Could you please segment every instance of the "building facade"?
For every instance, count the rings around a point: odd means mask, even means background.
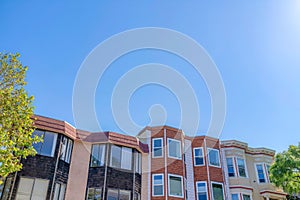
[[[37,129],[33,134],[43,136],[44,142],[33,145],[37,151],[37,156],[22,160],[23,166],[22,170],[8,177],[5,182],[0,188],[0,200],[8,199],[25,200],[37,199],[72,200],[177,200],[246,200],[250,199],[257,200],[264,199],[269,200],[278,199],[285,199],[286,194],[271,185],[268,176],[268,168],[273,161],[274,151],[263,148],[254,149],[239,141],[225,141],[221,142],[217,139],[205,136],[188,137],[182,130],[167,126],[146,127],[135,137],[112,132],[101,132],[93,133],[76,129],[67,123],[62,121],[36,115],[35,125]]]

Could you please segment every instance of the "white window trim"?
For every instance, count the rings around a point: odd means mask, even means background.
[[[197,200],[198,200],[198,191],[199,193],[198,188],[198,183],[205,183],[205,189],[207,190],[205,190],[207,198],[208,200],[209,198],[208,190],[207,186],[207,182],[205,181],[197,181],[196,184],[196,190]]]
[[[204,151],[203,147],[196,147],[193,149],[194,157],[194,166],[201,166],[205,166],[205,160]],[[195,151],[197,149],[201,149],[202,151],[203,164],[199,165],[198,163],[198,165],[196,164],[196,160]]]
[[[161,174],[152,174],[152,196],[156,197],[160,196],[164,196],[164,184],[165,186],[164,181],[164,174],[160,173]],[[162,186],[163,188],[162,195],[155,195],[154,192],[154,185],[155,187],[154,180],[154,176],[162,176]]]
[[[235,178],[237,177],[236,166],[235,160],[236,160],[234,156],[228,156],[230,157],[226,157],[226,165],[228,178]],[[233,168],[234,170],[234,176],[232,176],[230,177],[228,171],[228,167],[227,160],[228,158],[232,159]],[[237,193],[232,193],[235,194]]]
[[[183,188],[183,177],[179,175],[172,174],[168,174],[168,196],[182,198],[184,198],[185,190]],[[170,192],[170,176],[172,176],[176,177],[181,178],[181,186],[182,194],[181,196],[177,195],[171,195]]]
[[[169,138],[167,139],[168,149],[168,157],[171,158],[179,160],[182,160],[182,156],[183,158],[181,149],[182,148],[181,145],[181,141],[179,140]],[[169,145],[169,141],[178,142],[179,144],[180,149],[178,150],[180,151],[179,154],[180,157],[179,158],[177,157],[170,156]]]
[[[211,189],[212,199],[214,197],[213,190],[213,184],[217,184],[222,185],[222,189],[223,199],[225,200],[226,198],[225,197],[224,188],[224,184],[220,182],[216,182],[212,181],[211,184]]]
[[[264,167],[265,163],[254,163],[254,167],[256,172],[257,183],[260,184],[267,184],[268,182],[266,175],[265,166]],[[259,181],[259,177],[257,167],[257,165],[262,165],[263,171],[265,177],[263,178],[265,178],[265,182],[261,182]]]
[[[250,196],[250,200],[252,200],[252,194],[250,193],[241,193],[242,200],[244,200],[243,194],[244,195],[249,195]]]
[[[164,154],[164,152],[163,145],[164,147],[163,142],[163,138],[152,138],[152,158],[162,158]],[[157,140],[161,140],[162,147],[161,145],[162,152],[162,155],[160,156],[155,156],[154,153],[154,141]]]
[[[209,166],[220,168],[221,168],[221,162],[220,153],[219,149],[210,148],[206,148],[208,149],[208,162]],[[220,165],[214,165],[210,163],[210,158],[209,153],[212,149],[212,151],[217,151],[218,152],[219,164]]]
[[[247,168],[246,159],[243,157],[236,157],[235,161],[236,160],[237,171],[239,172],[237,172],[238,176],[238,177],[243,178],[248,178],[248,172]],[[241,176],[240,176],[238,163],[238,159],[243,159],[244,160],[245,172],[246,176],[245,177]]]

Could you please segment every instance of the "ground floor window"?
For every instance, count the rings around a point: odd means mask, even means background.
[[[54,200],[64,200],[66,188],[66,185],[64,184],[56,183],[55,185],[54,196]]]
[[[107,192],[107,200],[131,200],[131,191],[125,190],[111,189],[109,188]]]
[[[212,186],[213,198],[215,200],[224,200],[223,188],[223,184],[222,183],[218,183],[214,182],[213,184],[212,182]]]
[[[29,178],[21,177],[20,179],[16,197],[16,200],[21,200],[26,199],[31,200],[35,199],[46,200],[49,182],[49,180],[33,178]]]
[[[169,174],[168,177],[168,184],[169,182],[168,186],[169,196],[179,197],[183,197],[184,196],[183,193],[183,187],[182,176],[175,175],[171,174]]]

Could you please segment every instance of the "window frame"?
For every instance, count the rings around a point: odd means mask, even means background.
[[[163,138],[152,138],[152,158],[162,158],[164,154],[163,145],[164,147],[163,142]],[[161,156],[155,156],[155,149],[157,149],[160,147],[155,147],[154,144],[155,139],[156,140],[160,140],[161,142],[161,148],[160,146],[161,150],[161,153],[162,151]]]
[[[223,200],[225,200],[225,199],[224,184],[220,182],[216,182],[212,181],[211,184],[211,193],[214,200],[213,184],[222,185],[222,190]]]
[[[238,199],[239,200],[240,200],[240,193],[230,193],[231,199],[232,200],[233,200],[232,197],[233,195],[237,195]]]
[[[268,183],[266,173],[264,164],[266,163],[255,163],[254,166],[255,166],[256,176],[258,184],[264,184]],[[261,165],[262,167],[264,178],[265,182],[260,182],[259,173],[258,172],[257,165]]]
[[[19,191],[20,187],[20,183],[22,179],[28,179],[32,181],[32,186],[31,184],[30,189],[31,187],[29,195],[30,199],[33,197],[35,189],[35,186],[36,184],[41,185],[35,182],[39,181],[43,181],[47,182],[47,188],[45,188],[45,194],[44,192],[45,197],[47,197],[50,181],[51,180],[38,178],[33,177],[21,176],[19,180],[19,181],[16,192],[16,199],[18,196],[19,195],[17,194],[22,195],[22,193],[20,194]]]
[[[168,174],[168,196],[180,198],[184,198],[185,190],[184,192],[183,183],[183,177],[179,175],[173,174]],[[181,180],[181,191],[182,195],[181,196],[179,195],[174,195],[170,194],[170,177],[172,176],[178,178],[182,179]]]
[[[250,198],[250,200],[252,200],[252,194],[250,193],[241,193],[242,200],[244,200],[244,195],[248,195]]]
[[[106,162],[106,157],[107,145],[104,143],[94,143],[96,144],[92,144],[91,148],[90,159],[90,167],[94,167],[92,168],[97,167],[101,167],[105,166]],[[97,158],[100,163],[100,165],[96,165],[94,166],[93,163],[93,150],[94,146],[98,146],[99,150],[98,148],[98,158]],[[101,158],[101,159],[100,161],[99,159],[100,153],[99,155],[100,151],[100,147],[103,146],[104,149],[102,153]],[[103,163],[101,166],[101,162]],[[103,155],[104,154],[104,157]],[[103,162],[102,160],[103,159]],[[103,158],[102,157],[103,156]]]
[[[221,164],[220,151],[219,149],[211,148],[207,148],[208,152],[208,160],[209,166],[220,168],[221,168]],[[218,154],[218,159],[219,165],[217,165],[211,164],[210,157],[210,151],[216,151]]]
[[[66,184],[64,183],[57,183],[56,181],[54,188],[53,200],[59,200],[61,199],[61,195],[63,191],[63,195],[62,200],[66,199],[65,198],[66,190]],[[57,185],[59,189],[58,188],[58,192],[56,196],[56,189]],[[64,187],[64,188],[62,187],[63,185]],[[65,190],[62,190],[63,189]]]
[[[128,147],[124,146],[114,145],[116,144],[111,144],[110,147],[110,152],[109,159],[110,159],[108,164],[110,168],[111,167],[116,169],[120,169],[130,171],[134,171],[134,169],[133,165],[134,165],[133,161],[134,155],[133,148]],[[112,149],[114,146],[120,149],[120,158],[119,163],[120,161],[120,166],[113,166],[112,163]],[[127,154],[125,153],[127,152],[122,150],[124,149],[128,149],[127,153],[130,152],[130,169],[126,168],[124,168],[124,164],[122,164],[126,162],[122,162],[124,158],[123,155]]]
[[[198,183],[205,183],[206,200],[207,199],[208,200],[208,191],[207,182],[205,181],[197,181],[196,184],[196,190],[197,200],[199,200],[198,197],[199,197],[198,194],[199,193],[198,188]]]
[[[194,159],[194,166],[205,166],[205,162],[204,149],[203,147],[196,147],[193,149]],[[202,152],[202,154],[203,164],[196,164],[196,157],[200,157],[201,158],[200,156],[196,156],[195,150],[196,151],[197,150],[201,150]]]
[[[247,168],[246,159],[242,157],[236,157],[235,161],[236,159],[236,163],[238,174],[237,172],[238,176],[239,177],[244,178],[248,178],[248,172]],[[240,173],[240,169],[238,161],[238,159],[243,160],[244,164],[245,176],[241,176]]]
[[[226,165],[228,177],[231,178],[237,177],[237,175],[235,163],[235,157],[231,156],[230,157],[226,157]],[[234,176],[229,176],[229,172],[228,163],[227,159],[231,159],[232,161],[232,165],[234,173]]]
[[[141,174],[142,170],[142,154],[139,152],[135,151],[134,153],[135,157],[135,167],[134,165],[135,171],[136,173]]]
[[[42,135],[43,141],[43,142],[34,143],[33,146],[37,153],[37,155],[45,156],[50,157],[54,157],[57,143],[58,133],[53,132],[49,131],[41,130],[40,129],[36,129],[32,134],[33,138],[36,135],[40,136],[41,137]],[[50,155],[45,153],[43,153],[43,151],[45,140],[44,141],[45,137],[46,134],[50,134],[54,135],[54,138],[52,143],[52,147]],[[35,131],[39,132],[38,131],[42,133],[41,135],[36,134],[35,133]],[[35,146],[35,145],[40,145],[38,151]]]
[[[73,140],[72,140],[69,138],[63,135],[62,134],[61,139],[62,147],[60,155],[60,160],[61,160],[67,163],[70,163],[73,149],[74,144]],[[66,142],[66,144],[63,143]]]
[[[164,188],[165,184],[164,175],[163,173],[159,173],[157,174],[152,174],[152,195],[153,197],[164,196]],[[154,194],[154,186],[162,186],[162,194],[160,194],[158,195]],[[157,176],[162,176],[162,184],[154,184],[154,177]]]
[[[178,160],[182,160],[183,155],[182,157],[181,141],[179,140],[174,139],[170,138],[167,138],[167,142],[168,146],[167,144],[168,148],[168,158],[176,159]],[[171,142],[175,142],[179,143],[179,157],[175,157],[170,155],[170,148],[169,150],[170,146],[169,144],[170,140]]]

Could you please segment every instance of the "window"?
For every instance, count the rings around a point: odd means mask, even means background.
[[[265,183],[266,182],[265,175],[263,167],[263,164],[256,164],[256,166],[258,178],[259,183]]]
[[[181,143],[180,141],[168,138],[168,156],[171,158],[180,159],[182,158],[181,151]]]
[[[219,183],[212,183],[212,187],[213,197],[214,200],[224,200],[223,189],[223,184]]]
[[[152,177],[152,196],[163,196],[164,194],[164,178],[163,174],[153,174]]]
[[[199,182],[195,183],[197,184],[197,200],[206,200],[208,199],[207,194],[207,189],[206,182]]]
[[[64,200],[65,193],[66,187],[66,185],[65,184],[61,184],[57,183],[55,184],[54,199],[52,200]]]
[[[268,164],[266,164],[266,167],[268,180],[269,182],[270,169],[270,165]]]
[[[0,199],[8,199],[10,190],[12,185],[12,178],[7,178],[5,182],[1,185],[0,186]]]
[[[131,198],[131,191],[125,190],[109,189],[108,188],[107,195],[107,200],[130,200]]]
[[[141,198],[139,193],[135,192],[134,195],[134,200],[140,200]]]
[[[102,188],[88,188],[87,200],[101,200],[102,198]]]
[[[244,200],[251,200],[251,196],[246,194],[244,194],[242,195],[243,199]]]
[[[183,197],[183,189],[182,176],[174,175],[169,174],[168,177],[168,186],[169,196],[179,197]]]
[[[235,172],[233,158],[226,158],[227,163],[228,175],[230,177],[234,177],[235,176]]]
[[[162,146],[163,142],[162,138],[154,138],[152,141],[152,151],[153,151],[152,155],[154,155],[151,157],[162,157],[163,155]]]
[[[196,166],[200,166],[204,165],[204,158],[203,153],[203,149],[202,147],[200,148],[194,148],[194,165]]]
[[[62,138],[62,148],[61,155],[60,159],[68,163],[70,163],[72,149],[73,147],[73,141],[70,139],[64,136]]]
[[[217,167],[220,167],[220,163],[219,150],[215,149],[212,149],[208,148],[209,165]]]
[[[37,154],[43,155],[45,156],[49,156],[53,157],[54,155],[56,143],[57,138],[57,134],[55,133],[44,131],[39,130],[35,130],[33,133],[33,136],[37,135],[38,136],[43,137],[43,142],[41,142],[33,144],[33,146],[37,152]]]
[[[232,194],[231,196],[231,200],[239,200],[239,194]]]
[[[91,167],[95,167],[104,166],[105,160],[105,153],[106,145],[104,144],[94,144],[96,145],[92,145],[92,150],[91,163]]]
[[[125,169],[130,170],[132,170],[132,149],[130,148],[117,146],[112,144],[111,149],[110,166],[113,167]]]
[[[238,172],[240,177],[247,177],[246,173],[245,160],[241,158],[237,158]]]
[[[20,180],[17,192],[16,199],[16,200],[31,199],[46,199],[49,181],[50,180],[38,179],[29,178],[25,178],[21,177]]]
[[[142,168],[141,161],[141,153],[137,152],[135,152],[135,171],[140,174],[141,172],[141,166]]]

